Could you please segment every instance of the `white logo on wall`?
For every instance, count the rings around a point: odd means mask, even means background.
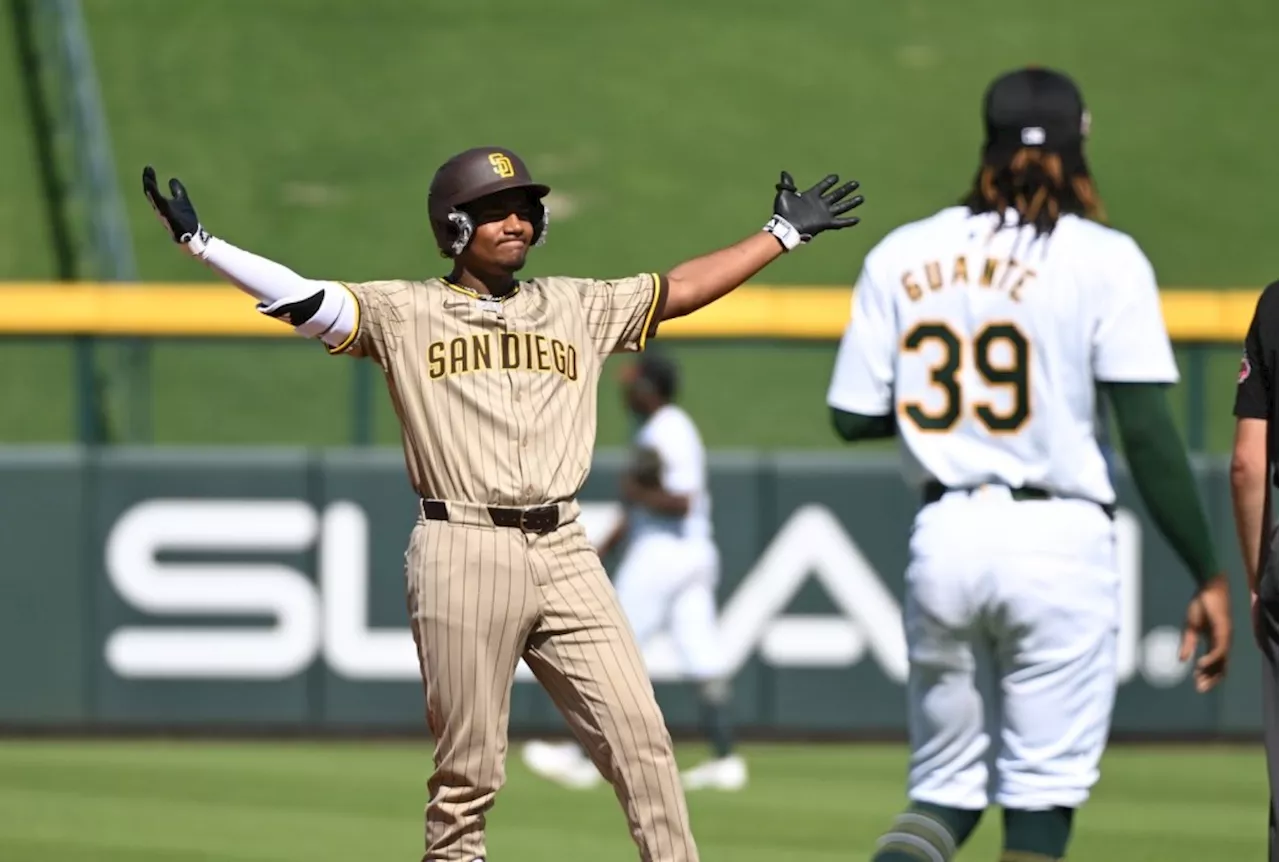
[[[303,672],[320,654],[338,675],[354,679],[417,679],[416,651],[407,626],[374,629],[368,625],[368,523],[363,509],[349,502],[334,503],[318,514],[310,504],[296,500],[198,500],[166,499],[143,502],[128,510],[115,524],[106,543],[106,573],[120,597],[134,607],[156,616],[265,615],[274,621],[265,627],[223,626],[122,626],[106,639],[106,663],[120,676],[132,678],[208,678],[279,679]],[[319,590],[302,571],[277,563],[179,563],[158,561],[161,552],[300,553],[316,548]]]
[[[336,675],[353,680],[414,681],[420,676],[415,648],[407,626],[369,626],[369,532],[366,512],[353,502],[334,502],[319,513],[305,501],[155,499],[133,506],[118,519],[106,540],[105,559],[109,582],[126,603],[158,620],[120,627],[106,637],[105,656],[108,666],[120,677],[144,679],[284,679],[305,671],[319,657]],[[907,663],[900,607],[882,579],[836,517],[824,506],[808,505],[794,512],[722,607],[719,624],[730,670],[738,671],[754,656],[775,667],[836,668],[853,666],[870,656],[890,680],[905,682]],[[1177,629],[1159,628],[1141,638],[1139,524],[1132,515],[1123,511],[1118,519],[1123,590],[1119,658],[1122,682],[1139,670],[1154,685],[1174,685],[1185,675],[1185,666],[1176,661]],[[679,680],[680,669],[672,641],[658,637],[644,651],[655,681]],[[826,591],[837,612],[794,616],[784,611],[811,578]],[[582,518],[589,538],[597,542],[610,531],[621,510],[615,503],[584,503]],[[305,553],[315,551],[317,583],[287,564],[243,562],[245,554]],[[267,617],[269,624],[162,625],[163,617]],[[242,559],[232,562],[172,562],[159,559],[174,552],[235,553]],[[522,661],[516,678],[533,679]]]

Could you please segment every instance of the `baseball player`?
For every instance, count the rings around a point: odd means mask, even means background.
[[[715,590],[719,575],[719,553],[713,538],[705,449],[694,421],[675,401],[678,387],[677,365],[665,357],[648,352],[623,370],[622,381],[628,408],[641,424],[634,438],[634,460],[622,481],[621,496],[627,507],[626,515],[599,548],[602,558],[627,537],[627,547],[614,581],[620,604],[642,649],[664,630],[672,635],[686,675],[697,683],[704,724],[715,757],[683,774],[685,789],[739,790],[747,786],[746,762],[735,753],[728,711],[729,682],[718,643]],[[580,747],[532,741],[523,750],[524,762],[536,773],[571,787],[591,787],[602,778]]]
[[[944,862],[955,857],[991,800],[1003,808],[1003,862],[1051,862],[1066,854],[1074,813],[1089,797],[1107,737],[1115,692],[1119,589],[1113,518],[1116,497],[1093,429],[1100,389],[1111,403],[1131,473],[1150,514],[1198,584],[1187,613],[1181,659],[1191,658],[1202,633],[1210,648],[1195,666],[1196,688],[1206,692],[1222,679],[1230,640],[1228,596],[1189,464],[1166,402],[1166,388],[1179,379],[1151,264],[1132,238],[1100,223],[1102,209],[1083,154],[1089,115],[1072,80],[1046,69],[1020,69],[995,79],[985,94],[986,139],[976,177],[962,203],[890,232],[865,258],[827,395],[835,426],[846,441],[899,435],[909,476],[920,487],[921,505],[911,530],[904,613],[910,667],[907,687],[910,755],[907,789],[910,806],[878,841],[875,862]],[[986,670],[998,688],[989,704],[975,679]]]
[[[439,251],[453,263],[447,276],[359,283],[312,280],[209,234],[179,180],[169,180],[170,198],[161,193],[151,166],[143,171],[143,190],[176,244],[257,299],[257,309],[339,354],[370,359],[380,367],[401,424],[408,478],[421,499],[406,553],[407,601],[425,688],[427,721],[436,742],[426,815],[424,862],[485,859],[485,819],[503,782],[510,696],[516,664],[523,658],[558,706],[599,770],[613,784],[643,861],[676,862],[698,859],[669,738],[638,650],[596,553],[587,541],[576,498],[589,468],[596,432],[597,384],[602,362],[611,352],[642,351],[662,321],[688,314],[725,295],[778,257],[822,233],[858,223],[844,215],[862,202],[855,181],[843,184],[833,174],[802,193],[784,172],[765,228],[740,242],[658,273],[609,280],[559,277],[517,278],[529,249],[547,233],[546,186],[535,182],[520,157],[497,146],[468,149],[442,164],[431,183],[426,206]]]

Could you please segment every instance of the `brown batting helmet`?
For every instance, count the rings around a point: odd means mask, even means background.
[[[525,189],[539,201],[551,191],[547,185],[535,183],[522,159],[510,149],[496,146],[484,146],[469,149],[450,158],[436,172],[429,189],[428,208],[432,229],[442,254],[447,257],[455,257],[465,249],[474,232],[475,225],[470,216],[459,207],[491,194],[511,189]],[[550,213],[543,204],[541,217],[534,225],[534,243],[540,243],[544,238]]]

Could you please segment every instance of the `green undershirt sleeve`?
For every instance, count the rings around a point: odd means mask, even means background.
[[[1216,554],[1209,528],[1186,453],[1168,406],[1165,383],[1105,383],[1103,387],[1113,407],[1128,466],[1138,491],[1157,527],[1185,564],[1197,583],[1203,583],[1218,573]]]
[[[891,437],[896,434],[896,422],[893,415],[871,416],[847,412],[836,408],[831,408],[832,421],[837,434],[843,439],[850,442],[872,439]]]

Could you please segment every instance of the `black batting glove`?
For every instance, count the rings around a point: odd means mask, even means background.
[[[848,197],[860,187],[856,180],[837,186],[840,177],[832,173],[803,193],[798,191],[790,174],[784,171],[777,185],[773,216],[763,229],[777,238],[787,251],[811,240],[819,233],[851,227],[861,222],[857,217],[839,218],[863,203],[863,196]]]
[[[175,242],[183,246],[190,253],[200,255],[211,236],[202,228],[195,210],[181,182],[175,178],[170,178],[169,187],[172,197],[166,199],[160,191],[154,169],[148,165],[143,170],[143,190],[152,208]]]

